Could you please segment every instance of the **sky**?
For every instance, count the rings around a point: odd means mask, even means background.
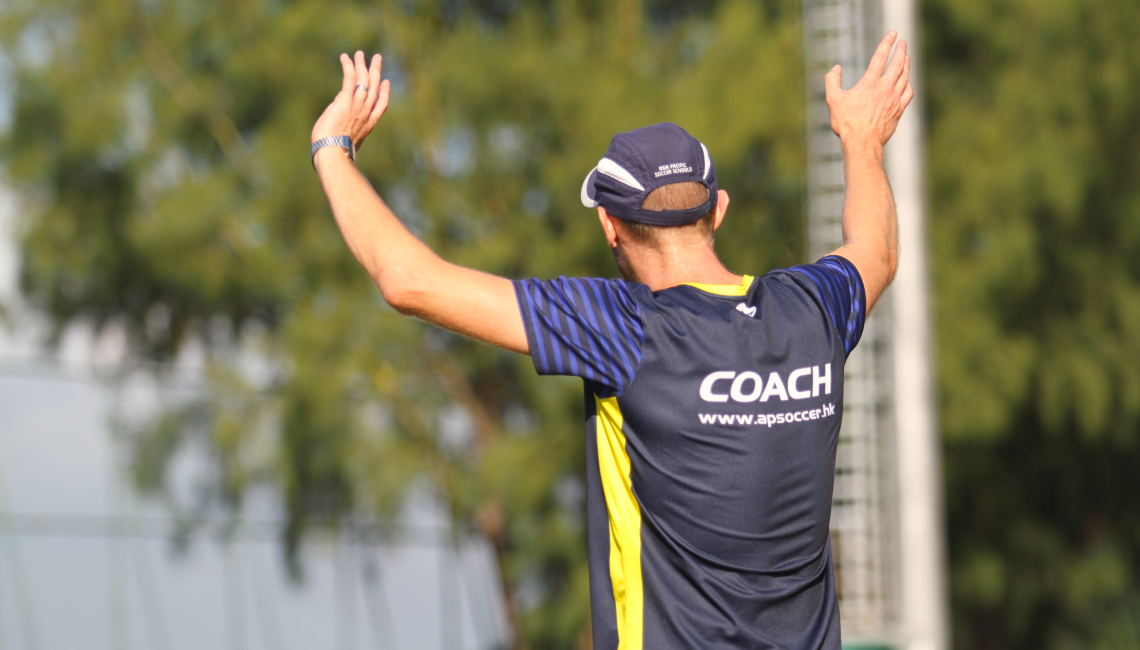
[[[132,494],[122,470],[123,457],[110,432],[116,415],[135,417],[154,411],[169,391],[193,391],[194,359],[183,361],[180,374],[190,385],[161,386],[145,375],[133,375],[115,387],[103,378],[123,352],[113,333],[97,338],[81,328],[68,332],[58,352],[49,355],[36,341],[42,326],[19,305],[16,283],[18,257],[12,241],[18,202],[0,186],[0,303],[15,311],[15,327],[0,327],[0,650],[169,650],[182,649],[269,650],[306,648],[432,650],[482,650],[502,646],[507,634],[493,553],[480,539],[457,551],[435,534],[381,548],[347,544],[328,535],[308,541],[302,553],[304,580],[299,584],[289,580],[272,526],[250,526],[228,543],[210,531],[198,535],[184,549],[171,542],[169,518],[163,507]],[[405,523],[419,530],[441,530],[445,520],[439,506],[422,494],[408,505]],[[253,523],[275,520],[278,508],[273,494],[254,495],[247,515]],[[108,520],[143,522],[132,535],[107,536]],[[204,468],[189,457],[175,472],[187,479]]]

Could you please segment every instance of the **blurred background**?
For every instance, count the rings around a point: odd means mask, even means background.
[[[1,0],[0,7],[0,531],[0,649],[228,648],[588,649],[580,382],[537,378],[528,359],[481,346],[400,316],[386,306],[341,241],[307,156],[311,125],[340,86],[339,52],[380,52],[393,87],[392,106],[359,153],[358,165],[407,225],[447,259],[512,278],[617,274],[577,191],[615,132],[668,119],[706,143],[733,204],[716,246],[730,270],[754,274],[804,261],[817,251],[828,185],[814,80],[825,62],[843,62],[849,77],[887,26],[868,0],[614,0]],[[948,638],[960,649],[1140,649],[1140,164],[1140,4],[1129,0],[921,0],[915,8],[921,100],[909,118],[924,205],[926,258],[936,445],[932,576],[944,575]],[[911,647],[895,633],[901,613],[898,506],[910,493],[895,445],[907,432],[877,422],[898,405],[885,398],[865,404],[872,457],[890,460],[873,477],[875,609],[863,628],[852,600],[844,600],[844,627],[878,647]],[[864,343],[868,356],[892,351],[891,324]]]

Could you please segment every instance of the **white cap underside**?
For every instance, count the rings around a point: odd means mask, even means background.
[[[597,168],[592,169],[586,176],[581,187],[581,201],[584,206],[588,208],[598,208],[599,202],[590,198],[588,191],[588,186],[591,176],[593,175]]]
[[[708,176],[711,166],[711,162],[709,154],[704,144],[700,143],[701,148],[703,153],[704,165],[704,169],[702,179],[707,180]]]
[[[613,160],[606,158],[602,158],[596,168],[599,173],[603,173],[620,182],[641,191],[645,189],[629,171]]]

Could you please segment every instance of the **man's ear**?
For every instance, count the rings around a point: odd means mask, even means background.
[[[618,247],[618,236],[616,224],[613,222],[616,218],[608,214],[600,205],[597,209],[600,223],[604,232],[608,245],[612,248]]]
[[[716,204],[713,226],[714,231],[719,228],[723,221],[730,202],[729,195],[725,190],[721,189],[718,192],[717,206]]]

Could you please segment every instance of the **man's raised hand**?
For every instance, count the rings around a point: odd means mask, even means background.
[[[349,135],[358,149],[387,108],[390,94],[390,84],[388,80],[381,81],[382,58],[378,53],[372,57],[371,66],[367,66],[364,53],[357,50],[354,59],[343,53],[340,57],[343,70],[343,83],[340,91],[318,119],[312,131],[311,142],[330,136]]]
[[[854,87],[846,91],[841,88],[842,68],[836,64],[825,76],[826,99],[829,107],[832,130],[846,143],[853,140],[867,140],[880,147],[886,143],[894,132],[900,118],[913,97],[914,91],[909,81],[910,61],[905,40],[900,42],[888,65],[891,48],[897,39],[897,32],[892,30],[883,39],[877,48],[864,75]]]

